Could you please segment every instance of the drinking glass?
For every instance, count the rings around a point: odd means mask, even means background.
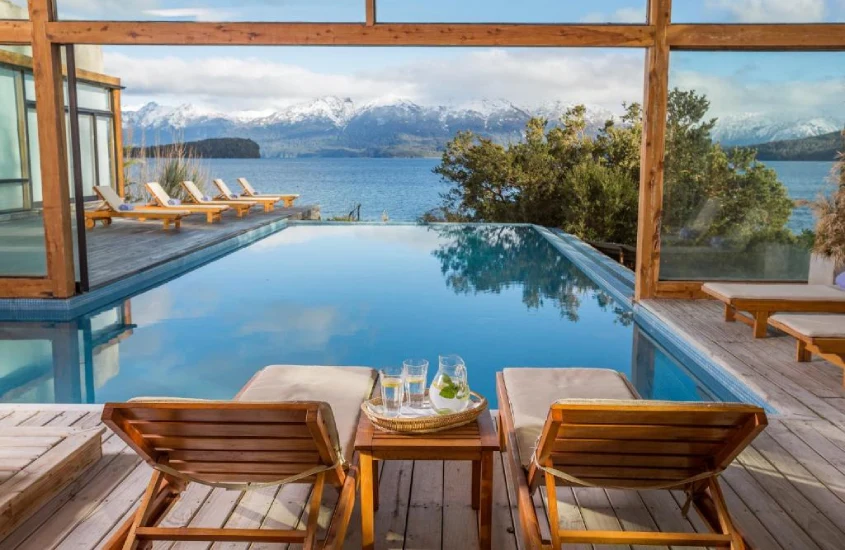
[[[380,382],[384,415],[390,417],[398,417],[403,402],[404,392],[403,369],[397,365],[380,369]]]
[[[408,401],[410,407],[417,409],[423,408],[426,388],[428,361],[424,359],[408,359],[403,362],[403,371],[405,386],[405,391]]]

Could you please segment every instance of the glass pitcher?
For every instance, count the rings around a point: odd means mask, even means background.
[[[456,355],[439,356],[439,368],[430,387],[429,398],[431,405],[438,413],[445,414],[463,411],[469,404],[470,398],[466,367],[463,359]]]

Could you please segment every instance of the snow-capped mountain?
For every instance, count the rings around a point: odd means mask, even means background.
[[[723,117],[718,120],[713,133],[713,138],[727,145],[747,145],[810,137],[841,131],[843,126],[843,120],[837,120],[833,117],[798,118],[790,117],[775,119],[765,114],[757,113],[745,113],[743,114]]]
[[[263,156],[413,156],[437,154],[458,131],[467,130],[503,143],[521,140],[526,122],[533,116],[543,117],[555,125],[573,104],[556,101],[530,107],[518,106],[506,100],[488,99],[456,105],[423,106],[399,97],[387,97],[356,105],[351,99],[327,96],[272,112],[216,112],[188,105],[172,107],[149,103],[137,110],[125,112],[123,118],[127,139],[136,144],[166,143],[182,139],[190,141],[218,137],[244,137],[258,142]],[[803,120],[773,120],[758,113],[719,119],[713,137],[727,145],[743,145],[820,135],[841,129],[841,124],[832,118],[823,117]],[[594,134],[602,128],[607,120],[618,120],[618,115],[600,107],[587,105],[587,132]]]

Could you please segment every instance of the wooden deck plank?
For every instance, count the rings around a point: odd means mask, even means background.
[[[412,480],[407,523],[405,534],[405,548],[426,549],[436,549],[441,548],[442,538],[442,509],[444,485],[443,484],[443,461],[417,461],[414,465]],[[464,490],[469,491],[469,487],[465,485]]]
[[[443,467],[442,539],[444,543],[442,547],[447,548],[446,541],[455,548],[478,548],[478,537],[477,514],[471,507],[470,481],[471,477],[471,463],[464,461],[445,461]],[[493,465],[500,467],[498,459]]]
[[[193,527],[200,527],[219,528],[225,524],[238,504],[244,493],[215,488],[191,520],[188,526]],[[174,550],[195,550],[206,549],[210,547],[210,542],[177,542],[170,547]]]

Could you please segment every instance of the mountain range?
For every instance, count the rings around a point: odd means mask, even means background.
[[[139,145],[229,137],[252,139],[259,144],[263,157],[354,156],[437,156],[458,130],[469,130],[503,144],[521,139],[526,121],[533,116],[542,116],[555,125],[572,104],[553,102],[531,107],[519,106],[504,100],[485,100],[458,106],[423,106],[406,99],[387,98],[356,105],[351,99],[328,96],[273,112],[238,112],[228,113],[205,110],[189,104],[173,107],[149,103],[139,109],[123,113],[124,135],[128,144]],[[729,147],[808,137],[839,131],[842,127],[835,119],[826,117],[774,120],[769,117],[751,113],[719,120],[713,137]],[[609,119],[618,120],[617,115],[604,108],[587,105],[587,132],[593,134],[599,131]]]

